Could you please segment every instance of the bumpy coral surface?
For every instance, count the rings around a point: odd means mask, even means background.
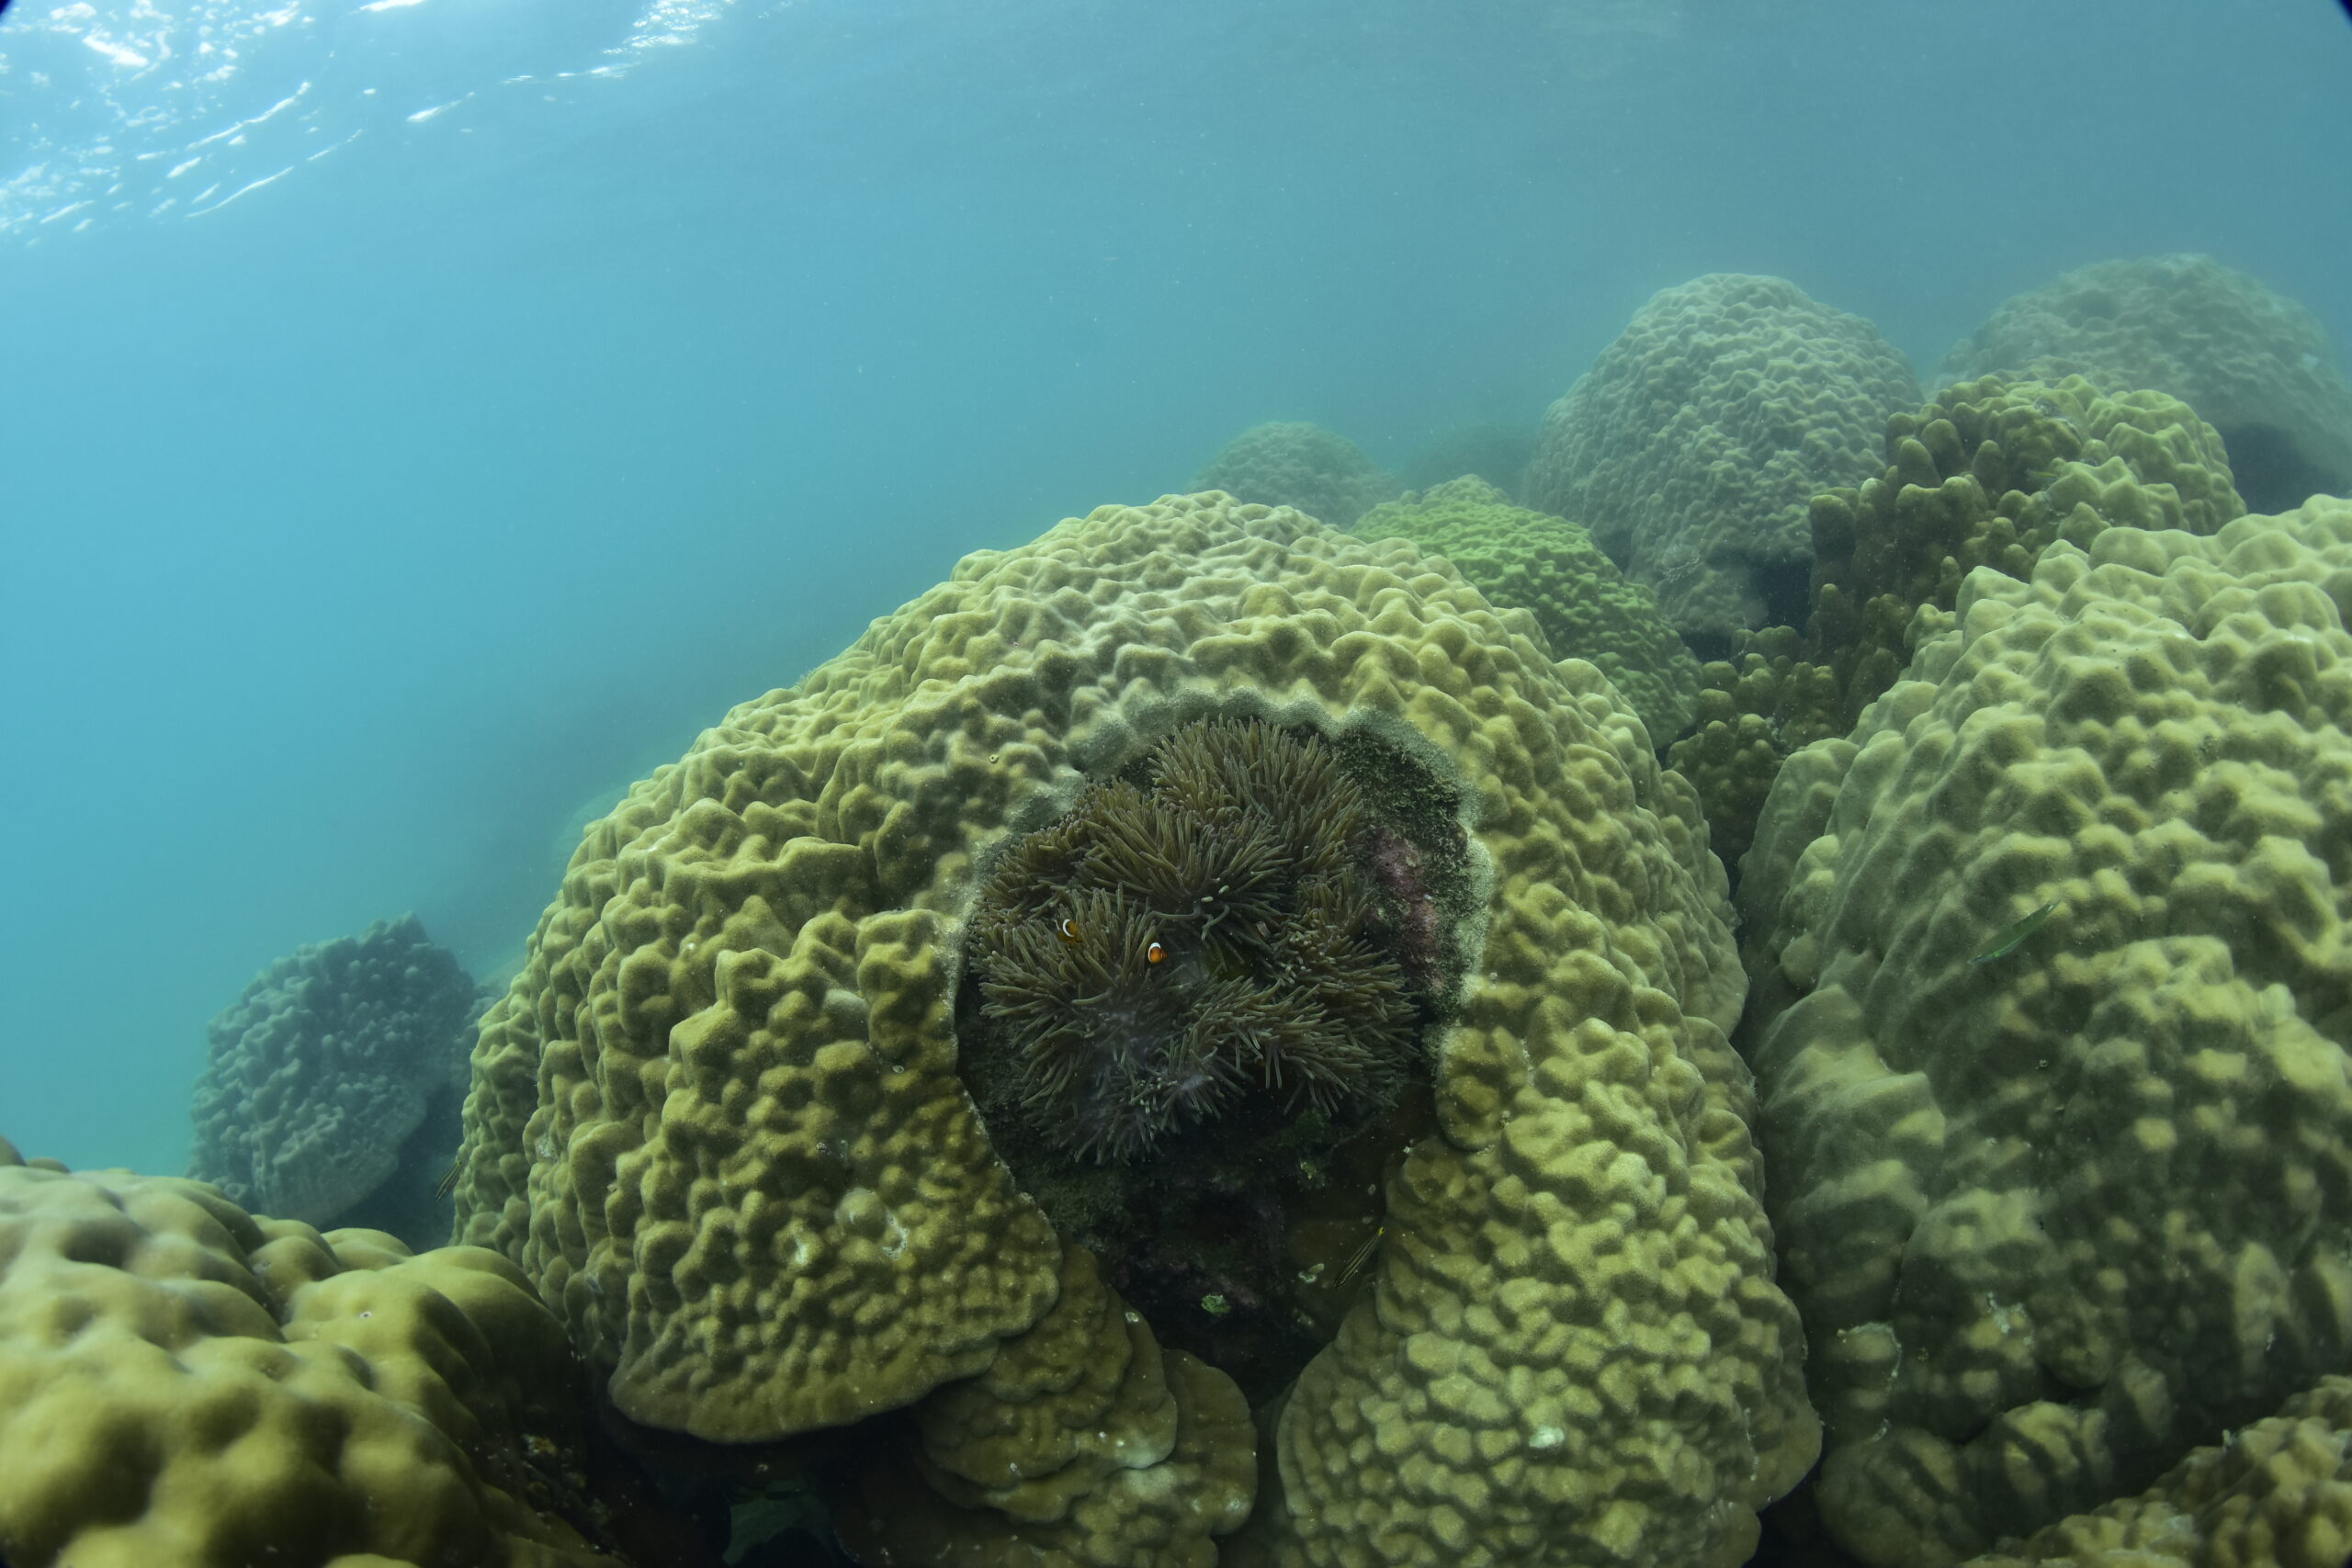
[[[1627,580],[1582,526],[1563,519],[1513,506],[1499,489],[1469,476],[1373,509],[1351,530],[1365,538],[1406,537],[1427,554],[1444,557],[1497,606],[1531,611],[1556,657],[1588,660],[1606,672],[1639,714],[1656,743],[1668,741],[1688,724],[1699,684],[1699,662],[1660,614],[1655,593]]]
[[[1367,544],[1298,516],[1209,494],[1096,512],[1012,552],[981,552],[795,688],[741,705],[589,835],[510,995],[484,1022],[462,1182],[467,1229],[523,1260],[635,1414],[721,1436],[771,1435],[911,1401],[952,1379],[982,1374],[1060,1298],[1061,1247],[1006,1178],[962,1087],[948,1005],[977,858],[1009,832],[1039,828],[1187,721],[1224,716],[1382,739],[1455,779],[1487,877],[1474,963],[1435,1070],[1436,1133],[1404,1160],[1362,1298],[1287,1402],[1275,1438],[1279,1492],[1260,1496],[1253,1528],[1285,1563],[1738,1562],[1754,1538],[1753,1510],[1804,1472],[1817,1439],[1799,1381],[1796,1318],[1772,1280],[1742,1067],[1724,1040],[1742,997],[1718,867],[1700,846],[1695,803],[1595,667],[1549,657],[1522,613],[1498,614],[1453,570],[1399,541]]]
[[[1784,759],[1796,749],[1850,728],[1833,668],[1814,661],[1816,647],[1791,627],[1778,626],[1742,635],[1735,660],[1707,661],[1694,708],[1692,733],[1668,747],[1668,762],[1694,784],[1710,827],[1710,847],[1735,874],[1750,848],[1757,818]]]
[[[2049,544],[2060,538],[2086,547],[2104,527],[2122,525],[2210,534],[2244,512],[2221,439],[2186,403],[2158,391],[2105,395],[2079,376],[2053,384],[1988,378],[1946,389],[1927,408],[1889,421],[1884,470],[1857,490],[1838,490],[1815,498],[1811,513],[1816,558],[1815,611],[1808,628],[1817,658],[1835,671],[1848,728],[1909,660],[1914,617],[1923,604],[1950,612],[1967,572],[1984,564],[2022,580]]]
[[[2352,1359],[2352,1098],[2346,1053],[2346,908],[2352,875],[2352,502],[2322,500],[2285,517],[2242,516],[2211,537],[2118,526],[2044,552],[2027,582],[1981,569],[1965,581],[1954,615],[1847,739],[1824,740],[1790,758],[1767,805],[1741,891],[1758,993],[1743,1039],[1758,1077],[1784,1267],[1813,1344],[1809,1382],[1829,1431],[1819,1502],[1833,1532],[1872,1563],[1942,1563],[2143,1485],[2184,1454]]]
[[[867,1468],[838,1522],[843,1541],[865,1562],[986,1568],[1016,1562],[1039,1568],[1213,1568],[1219,1559],[1215,1538],[1231,1533],[1250,1513],[1256,1480],[1249,1409],[1229,1379],[1181,1351],[1162,1351],[1140,1317],[1102,1282],[1091,1255],[1075,1247],[1066,1251],[1056,1308],[1012,1343],[982,1376],[939,1390],[917,1406],[892,1461]]]
[[[1968,571],[1985,564],[2022,580],[2049,544],[2061,537],[2085,547],[2105,527],[2120,525],[2210,534],[2243,511],[2218,434],[2180,400],[2152,391],[2108,397],[2078,377],[2053,385],[1991,378],[1950,388],[1926,407],[1888,421],[1885,469],[1860,487],[1822,493],[1810,507],[1815,550],[1813,610],[1801,638],[1790,627],[1743,636],[1737,660],[1707,665],[1697,734],[1672,749],[1669,761],[1701,788],[1719,855],[1734,865],[1751,841],[1755,815],[1782,757],[1821,737],[1845,734],[1904,669],[1918,638],[1942,624]]]
[[[2199,1449],[2143,1493],[2041,1529],[2027,1540],[1970,1561],[1969,1568],[2022,1568],[2034,1563],[2074,1563],[2085,1568],[2162,1568],[2174,1563],[2209,1568],[2338,1568],[2352,1557],[2352,1380],[2338,1376],[2289,1400],[2279,1414],[2230,1433],[2217,1445]]]
[[[1041,1213],[1012,1187],[956,1078],[942,917],[882,902],[867,852],[823,833],[820,810],[874,832],[913,829],[904,804],[835,775],[833,800],[800,795],[803,761],[751,726],[659,775],[590,834],[512,992],[484,1018],[458,1190],[460,1231],[520,1260],[590,1359],[613,1368],[612,1397],[632,1418],[724,1442],[768,1438],[898,1407],[949,1378],[972,1375],[1052,1303],[1057,1243]],[[851,768],[881,762],[870,749]]]
[[[1229,443],[1192,480],[1193,491],[1223,491],[1244,502],[1292,507],[1334,527],[1347,528],[1366,510],[1396,493],[1397,487],[1352,441],[1308,422],[1273,422],[1254,426]]]
[[[16,1568],[247,1568],[261,1562],[288,1568],[463,1568],[510,1563],[542,1568],[619,1568],[558,1516],[594,1524],[568,1456],[586,1415],[562,1332],[506,1260],[476,1247],[413,1255],[380,1233],[346,1231],[326,1237],[300,1223],[252,1219],[211,1188],[195,1182],[24,1164],[0,1141],[0,1558]]]
[[[1887,417],[1916,403],[1919,392],[1907,362],[1865,320],[1819,305],[1785,279],[1725,274],[1707,276],[1655,296],[1581,379],[1548,410],[1522,497],[1530,505],[1589,525],[1600,547],[1635,581],[1655,589],[1674,628],[1726,650],[1736,630],[1800,618],[1812,555],[1806,510],[1815,493],[1867,477]]]
[[[195,1139],[190,1174],[253,1210],[314,1224],[368,1224],[384,1226],[429,1198],[432,1182],[454,1145],[476,987],[451,953],[434,944],[413,915],[372,925],[360,937],[301,947],[264,972],[209,1026],[210,1056],[194,1094]]]
[[[1941,379],[1964,380],[1996,372],[2030,372],[2044,379],[2076,371],[2111,390],[2152,389],[2182,399],[2220,431],[2247,503],[2266,512],[2294,507],[2313,492],[2342,493],[2352,487],[2352,396],[2325,331],[2309,310],[2204,254],[2174,254],[2088,265],[2005,302],[1946,356]]]

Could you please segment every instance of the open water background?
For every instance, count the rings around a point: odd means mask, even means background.
[[[480,975],[514,961],[584,820],[738,700],[793,681],[977,547],[1016,545],[1065,515],[1177,489],[1227,438],[1264,418],[1322,422],[1393,466],[1454,424],[1537,419],[1653,291],[1712,270],[1772,273],[1876,321],[1923,374],[1999,300],[2087,261],[2204,250],[2307,304],[2352,344],[2352,27],[2328,0],[16,0],[0,36],[0,787],[10,851],[0,915],[0,1129],[31,1154],[177,1171],[207,1020],[276,955],[411,908]]]

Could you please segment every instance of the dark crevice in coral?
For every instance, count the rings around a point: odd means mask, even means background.
[[[1817,1465],[1794,1489],[1759,1513],[1760,1534],[1758,1546],[1745,1568],[1860,1568],[1861,1560],[1849,1553],[1831,1537],[1820,1518],[1815,1492],[1819,1472]]]
[[[638,1568],[848,1568],[851,1560],[836,1547],[826,1501],[905,1417],[903,1412],[769,1443],[721,1443],[635,1423],[614,1407],[601,1380],[594,1380],[595,1425],[583,1436],[587,1465],[582,1490],[597,1504],[597,1516]]]
[[[1726,661],[1732,658],[1735,650],[1735,637],[1730,631],[1702,628],[1679,628],[1679,636],[1702,664]]]
[[[351,1207],[331,1218],[328,1226],[378,1229],[396,1236],[416,1251],[427,1250],[448,1243],[454,1216],[453,1201],[439,1184],[460,1141],[464,1089],[449,1085],[435,1091],[417,1127],[401,1143],[391,1175]]]
[[[1764,626],[1803,626],[1813,608],[1813,562],[1808,557],[1792,557],[1783,558],[1755,560],[1750,567],[1751,580],[1764,600]]]

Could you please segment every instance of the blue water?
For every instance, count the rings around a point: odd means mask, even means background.
[[[1438,430],[1479,418],[1532,423],[1654,290],[1713,269],[1774,273],[1876,322],[1925,371],[1995,303],[2077,264],[2164,251],[2205,250],[2308,304],[2352,344],[2352,28],[2327,0],[2014,0],[1971,5],[1183,0],[17,0],[0,25],[1,675],[11,854],[1,939],[0,1129],[32,1154],[176,1171],[208,1020],[274,956],[411,908],[479,974],[513,961],[553,886],[576,824],[740,699],[790,682],[977,547],[1017,544],[1066,514],[1176,489],[1229,435],[1269,417],[1317,420],[1396,464]]]

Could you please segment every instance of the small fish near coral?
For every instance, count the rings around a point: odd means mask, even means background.
[[[2058,907],[2058,901],[2052,899],[2000,933],[1986,946],[1968,960],[1971,964],[1989,964],[2007,956],[2036,933],[2047,921]]]

